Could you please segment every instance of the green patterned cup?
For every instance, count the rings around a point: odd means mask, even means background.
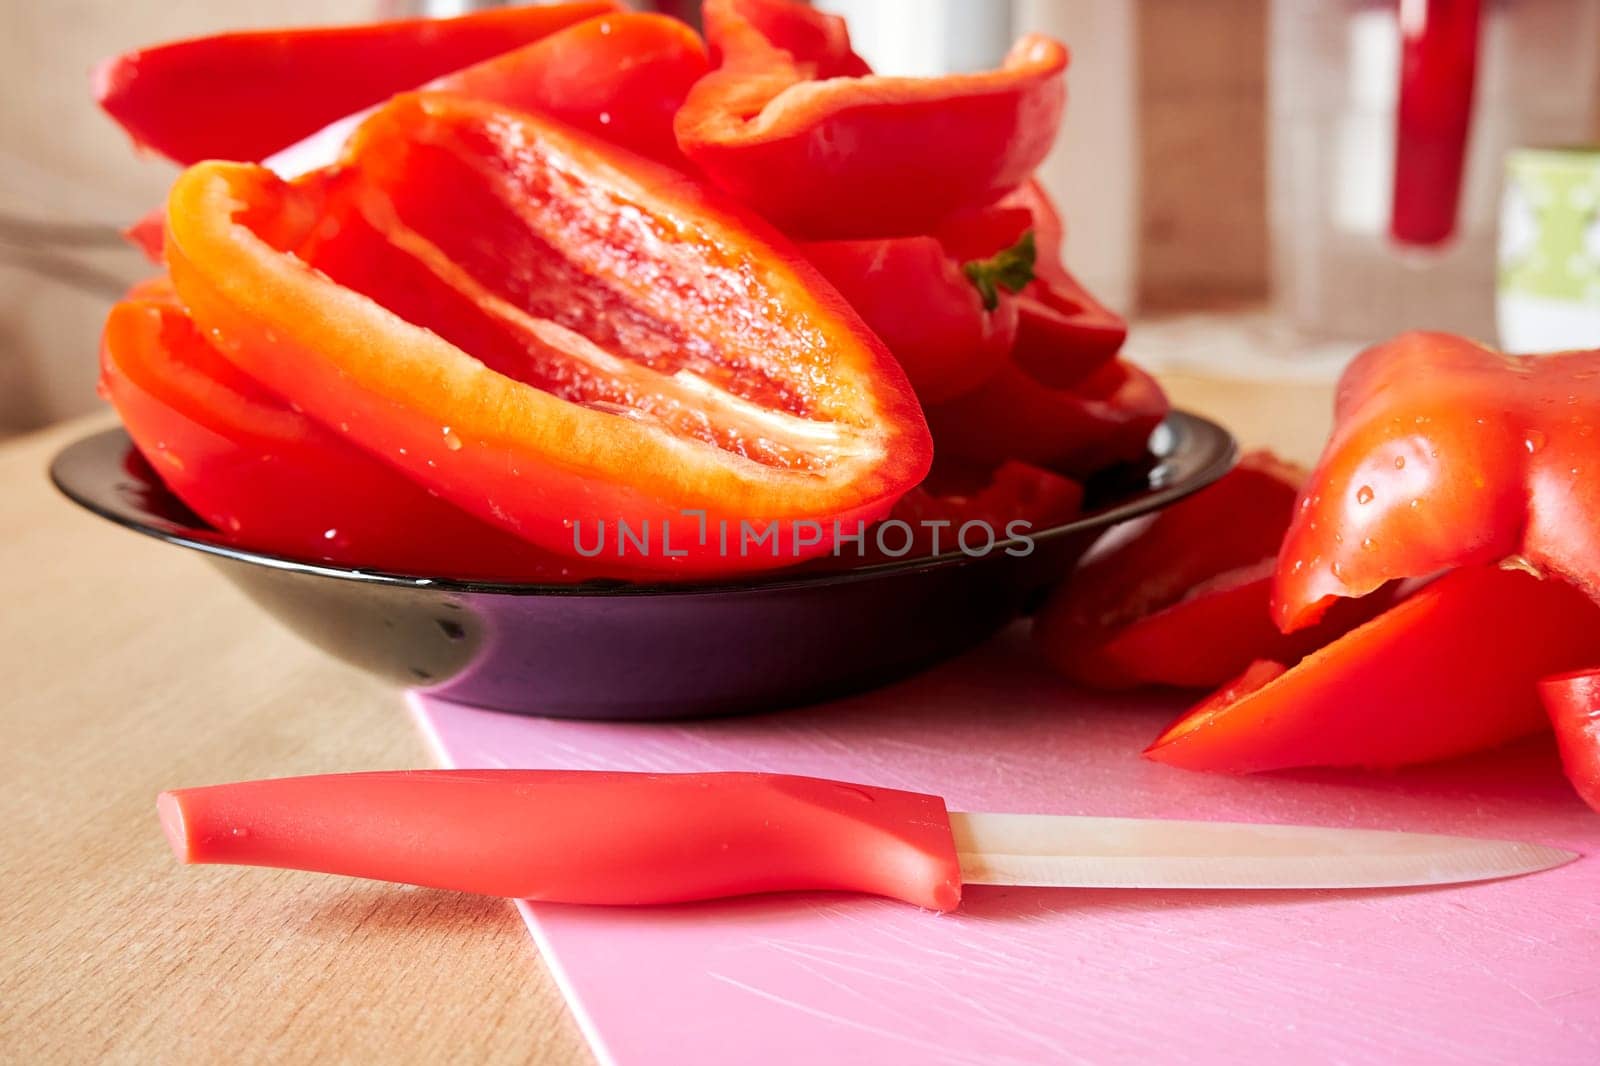
[[[1501,345],[1507,351],[1529,353],[1600,347],[1600,147],[1520,149],[1509,154],[1500,220],[1496,314]]]

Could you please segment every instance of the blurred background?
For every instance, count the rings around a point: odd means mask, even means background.
[[[1600,0],[913,0],[815,0],[850,17],[856,48],[883,73],[929,74],[994,66],[1017,34],[1034,30],[1060,37],[1073,50],[1067,123],[1043,174],[1068,216],[1068,263],[1109,305],[1135,316],[1134,356],[1175,368],[1227,367],[1232,351],[1271,351],[1269,364],[1233,368],[1242,374],[1330,375],[1357,345],[1407,326],[1449,328],[1493,341],[1498,237],[1503,213],[1526,230],[1536,214],[1503,183],[1509,152],[1521,146],[1593,143],[1600,133]],[[8,2],[0,60],[0,436],[95,408],[95,351],[100,321],[109,302],[145,269],[117,232],[162,197],[174,170],[161,160],[136,158],[123,135],[91,103],[88,74],[98,59],[139,45],[226,29],[339,22],[415,13],[450,15],[478,5],[467,0],[58,0],[52,3]],[[1470,125],[1453,132],[1435,108],[1402,113],[1405,67],[1427,19],[1436,37],[1461,30],[1469,15],[1473,30],[1465,74]],[[1397,169],[1422,166],[1430,212],[1443,200],[1447,232],[1396,239]],[[1566,264],[1595,274],[1584,292],[1600,307],[1600,242],[1593,262]],[[1452,138],[1463,151],[1458,182],[1449,172]],[[695,5],[667,2],[656,6],[680,12]]]

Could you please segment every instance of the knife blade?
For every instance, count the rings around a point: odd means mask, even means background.
[[[730,772],[674,774],[540,770],[423,770],[327,775],[236,783],[163,792],[156,805],[170,844],[180,861],[286,867],[509,897],[568,903],[649,904],[805,889],[856,891],[897,898],[939,911],[958,907],[963,883],[1135,888],[1354,888],[1447,883],[1515,876],[1561,865],[1577,855],[1537,844],[1367,830],[1069,816],[948,812],[939,796],[793,775]]]
[[[1040,886],[1163,889],[1255,889],[1374,888],[1458,883],[1517,876],[1562,865],[1576,858],[1576,853],[1538,844],[1423,833],[1284,825],[1099,817],[970,813],[951,812],[950,819],[964,883]]]

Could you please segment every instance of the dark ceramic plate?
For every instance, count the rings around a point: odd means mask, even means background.
[[[1019,557],[997,548],[977,559],[958,552],[832,571],[779,572],[733,584],[635,585],[609,582],[564,586],[486,583],[358,571],[255,552],[228,544],[165,489],[119,428],[71,444],[56,457],[49,472],[58,489],[84,508],[127,528],[203,554],[247,595],[306,640],[361,668],[455,701],[514,712],[584,718],[652,719],[749,712],[822,700],[901,678],[972,646],[1033,606],[1044,589],[1063,578],[1100,534],[1118,522],[1165,506],[1221,477],[1235,459],[1235,442],[1220,426],[1191,414],[1175,412],[1155,431],[1146,461],[1107,472],[1089,485],[1084,518],[1032,534],[1033,551]]]

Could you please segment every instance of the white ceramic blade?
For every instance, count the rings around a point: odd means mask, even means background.
[[[1092,817],[951,812],[950,818],[965,883],[1068,887],[1252,889],[1364,888],[1459,883],[1515,876],[1559,866],[1578,857],[1575,853],[1542,845],[1452,836],[1298,826]]]

